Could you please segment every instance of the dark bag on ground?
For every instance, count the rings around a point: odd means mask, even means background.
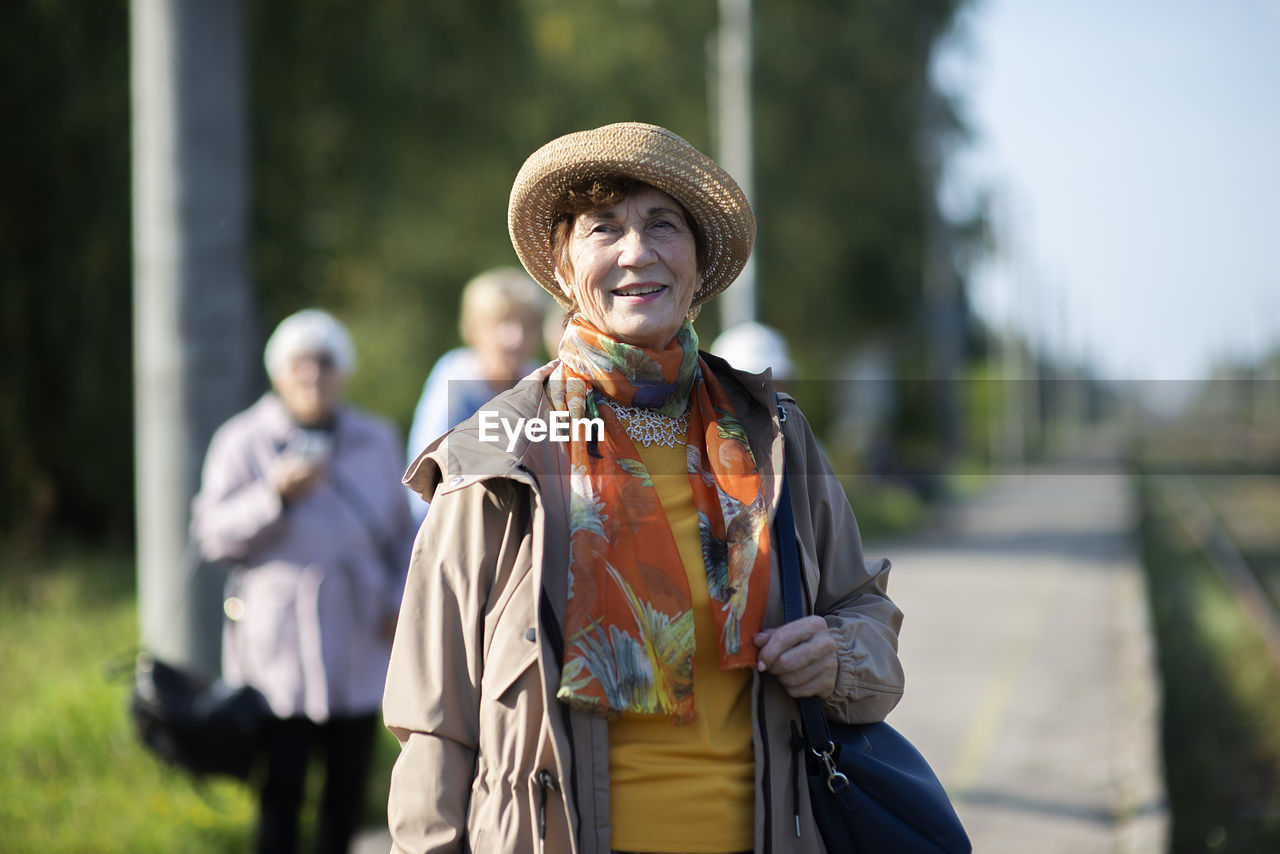
[[[797,699],[803,728],[802,742],[813,814],[828,852],[859,854],[969,854],[973,847],[940,781],[914,745],[885,722],[863,725],[830,723],[823,717],[818,699],[811,697]],[[788,483],[784,471],[780,504],[776,515],[777,545],[780,551],[785,621],[791,622],[804,616],[798,551]]]
[[[265,697],[251,686],[232,688],[221,681],[206,682],[143,653],[139,655],[131,701],[131,713],[137,735],[145,746],[166,762],[199,777],[215,775],[249,779],[270,713]]]

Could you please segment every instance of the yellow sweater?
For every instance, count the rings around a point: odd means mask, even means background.
[[[670,719],[633,716],[610,722],[610,795],[613,850],[710,854],[751,850],[754,845],[754,754],[751,723],[750,670],[720,670],[719,645],[711,612],[692,489],[686,474],[665,474],[684,471],[685,448],[654,445],[636,448],[651,475],[688,577],[695,623],[694,718],[690,724],[676,725]]]

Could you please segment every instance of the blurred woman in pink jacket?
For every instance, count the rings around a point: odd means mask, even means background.
[[[224,611],[223,672],[228,683],[253,685],[265,695],[275,719],[268,729],[267,771],[261,792],[257,850],[275,854],[297,850],[299,812],[310,751],[321,746],[326,757],[326,780],[316,837],[317,852],[345,852],[359,819],[393,632],[412,540],[411,519],[400,484],[402,445],[390,424],[341,403],[343,388],[356,363],[349,335],[338,321],[320,310],[303,310],[283,320],[266,345],[265,361],[274,389],[218,429],[210,445],[193,511],[192,531],[206,559],[227,562],[231,568]]]

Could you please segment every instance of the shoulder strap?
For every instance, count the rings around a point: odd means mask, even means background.
[[[775,534],[774,541],[779,551],[785,622],[792,622],[804,616],[804,606],[795,523],[791,501],[788,475],[783,467],[781,493],[775,519]],[[818,700],[813,697],[796,698],[806,741],[809,747],[819,753],[829,750],[832,740]],[[784,421],[786,416],[779,399],[778,405],[779,415]]]

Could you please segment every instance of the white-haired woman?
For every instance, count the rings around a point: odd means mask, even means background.
[[[341,403],[344,387],[356,364],[348,332],[329,313],[306,309],[283,320],[268,341],[264,356],[273,389],[214,433],[206,458],[201,488],[193,504],[192,532],[206,558],[230,565],[223,644],[223,675],[230,684],[251,684],[265,695],[274,717],[267,734],[267,768],[261,792],[256,846],[260,853],[296,851],[306,769],[313,748],[322,748],[326,758],[325,787],[315,836],[317,852],[345,852],[359,820],[385,673],[412,535],[411,521],[399,482],[401,446],[390,424]]]
[[[798,714],[794,697],[817,696],[829,717],[846,722],[879,722],[903,691],[895,640],[902,615],[886,595],[888,561],[865,561],[850,505],[795,401],[775,398],[768,374],[745,374],[699,349],[690,317],[738,276],[752,248],[756,222],[744,194],[726,172],[674,133],[652,125],[624,123],[560,137],[533,154],[517,176],[507,216],[512,240],[524,266],[572,314],[554,362],[436,442],[412,465],[406,481],[433,504],[416,544],[387,682],[383,716],[403,747],[392,778],[389,819],[396,852],[702,852],[823,852],[794,735]],[[784,623],[777,557],[768,527],[777,507],[786,460],[810,616]],[[600,421],[602,429],[550,433],[567,417]]]

